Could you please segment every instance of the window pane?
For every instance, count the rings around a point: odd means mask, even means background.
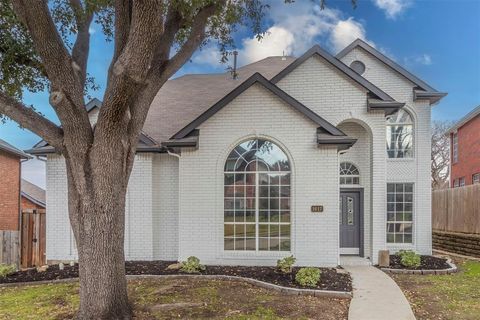
[[[259,235],[257,236],[262,237],[268,237],[269,233],[269,225],[267,224],[259,224]]]
[[[290,211],[281,211],[280,214],[280,221],[283,222],[290,222]]]
[[[284,238],[289,237],[290,237],[290,225],[280,225],[280,237]]]
[[[225,211],[224,214],[224,218],[225,222],[233,222],[234,220],[234,212],[232,211]]]
[[[290,251],[290,239],[281,239],[280,248],[281,251]]]
[[[279,212],[277,211],[270,211],[270,222],[279,222]]]
[[[268,238],[259,238],[259,250],[261,250],[265,251],[269,249]]]
[[[232,224],[225,224],[224,227],[224,236],[227,237],[233,237],[234,235],[234,225]]]
[[[232,238],[225,238],[224,241],[224,249],[227,250],[234,250],[234,239]]]
[[[255,250],[256,248],[256,238],[246,238],[245,243],[245,250]]]
[[[269,249],[272,251],[279,251],[279,238],[270,238],[270,244]]]
[[[387,153],[389,158],[398,158],[413,157],[413,121],[409,114],[404,110],[401,109],[394,114],[387,117],[386,136]]]

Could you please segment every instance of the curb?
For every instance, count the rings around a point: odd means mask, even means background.
[[[447,264],[451,267],[447,269],[433,270],[424,269],[420,270],[399,269],[385,268],[379,268],[383,271],[387,273],[396,274],[406,274],[427,275],[443,275],[450,274],[458,272],[458,268],[457,267],[451,260],[452,259],[447,259]]]
[[[319,290],[313,289],[302,289],[285,287],[273,284],[250,278],[246,278],[237,276],[219,275],[127,275],[127,280],[146,279],[178,279],[182,278],[203,279],[229,280],[242,281],[262,288],[269,289],[289,295],[299,295],[321,297],[343,299],[352,299],[352,293],[344,291]],[[9,283],[0,284],[0,288],[17,287],[46,284],[67,283],[78,281],[78,278],[67,278],[69,279],[64,279],[40,281],[27,282]]]

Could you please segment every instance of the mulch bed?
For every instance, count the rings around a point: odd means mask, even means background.
[[[281,274],[275,267],[254,267],[232,266],[207,266],[206,270],[200,274],[211,275],[222,275],[237,276],[251,278],[286,287],[303,288],[294,282],[295,274],[301,268],[294,268],[292,275]],[[65,265],[64,270],[59,270],[58,265],[50,265],[46,272],[38,272],[34,269],[16,272],[4,278],[0,278],[0,283],[30,282],[74,278],[78,277],[78,263],[74,266]],[[182,271],[167,269],[169,265],[176,263],[175,261],[126,261],[126,275],[168,275],[183,274]],[[348,273],[339,273],[333,268],[321,268],[321,278],[317,287],[312,289],[339,291],[352,291],[351,279]]]
[[[421,255],[421,265],[417,268],[408,268],[402,265],[400,256],[396,255],[390,255],[390,269],[397,269],[420,270],[440,270],[449,269],[450,265],[446,262],[447,260],[443,258],[436,257],[427,255]]]

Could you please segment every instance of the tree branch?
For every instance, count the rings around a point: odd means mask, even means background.
[[[53,86],[62,87],[68,84],[73,85],[80,85],[71,78],[74,73],[71,58],[59,34],[51,17],[48,6],[47,1],[35,1],[13,0],[15,14],[20,17],[25,24],[32,38],[35,49],[40,57],[48,75],[49,80],[51,81]],[[83,95],[83,86],[80,91]]]
[[[22,126],[40,136],[51,145],[60,151],[63,149],[63,130],[52,122],[39,114],[32,109],[12,98],[0,91],[0,112],[18,123]]]
[[[161,71],[168,80],[181,66],[187,62],[195,51],[205,39],[206,33],[206,27],[208,20],[217,10],[225,5],[226,1],[217,1],[213,4],[208,5],[199,10],[192,24],[190,34],[186,41],[177,52],[163,67]]]
[[[90,39],[89,28],[93,18],[93,10],[84,9],[82,5],[80,0],[70,0],[71,6],[74,12],[78,31],[76,40],[72,50],[72,58],[75,64],[73,68],[78,68],[77,73],[78,71],[82,85],[85,86],[86,77],[87,71],[87,65],[90,43]]]
[[[130,28],[132,12],[132,0],[115,0],[115,44],[114,53],[112,61],[112,65],[117,60],[124,48],[127,41]]]

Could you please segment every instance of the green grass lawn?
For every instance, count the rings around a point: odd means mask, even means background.
[[[394,275],[393,277],[402,289],[410,302],[417,318],[418,319],[429,319],[442,320],[446,319],[465,320],[476,320],[480,319],[480,262],[460,260],[455,262],[460,269],[459,273],[448,275],[430,275],[426,276],[412,275]]]
[[[260,288],[243,282],[231,281],[208,280],[170,279],[150,279],[129,281],[129,296],[133,306],[136,319],[221,319],[238,320],[271,319],[347,319],[349,300],[333,299],[305,296],[293,296],[281,294],[277,292]],[[78,282],[20,287],[0,288],[0,319],[72,319],[79,305],[78,290]]]

